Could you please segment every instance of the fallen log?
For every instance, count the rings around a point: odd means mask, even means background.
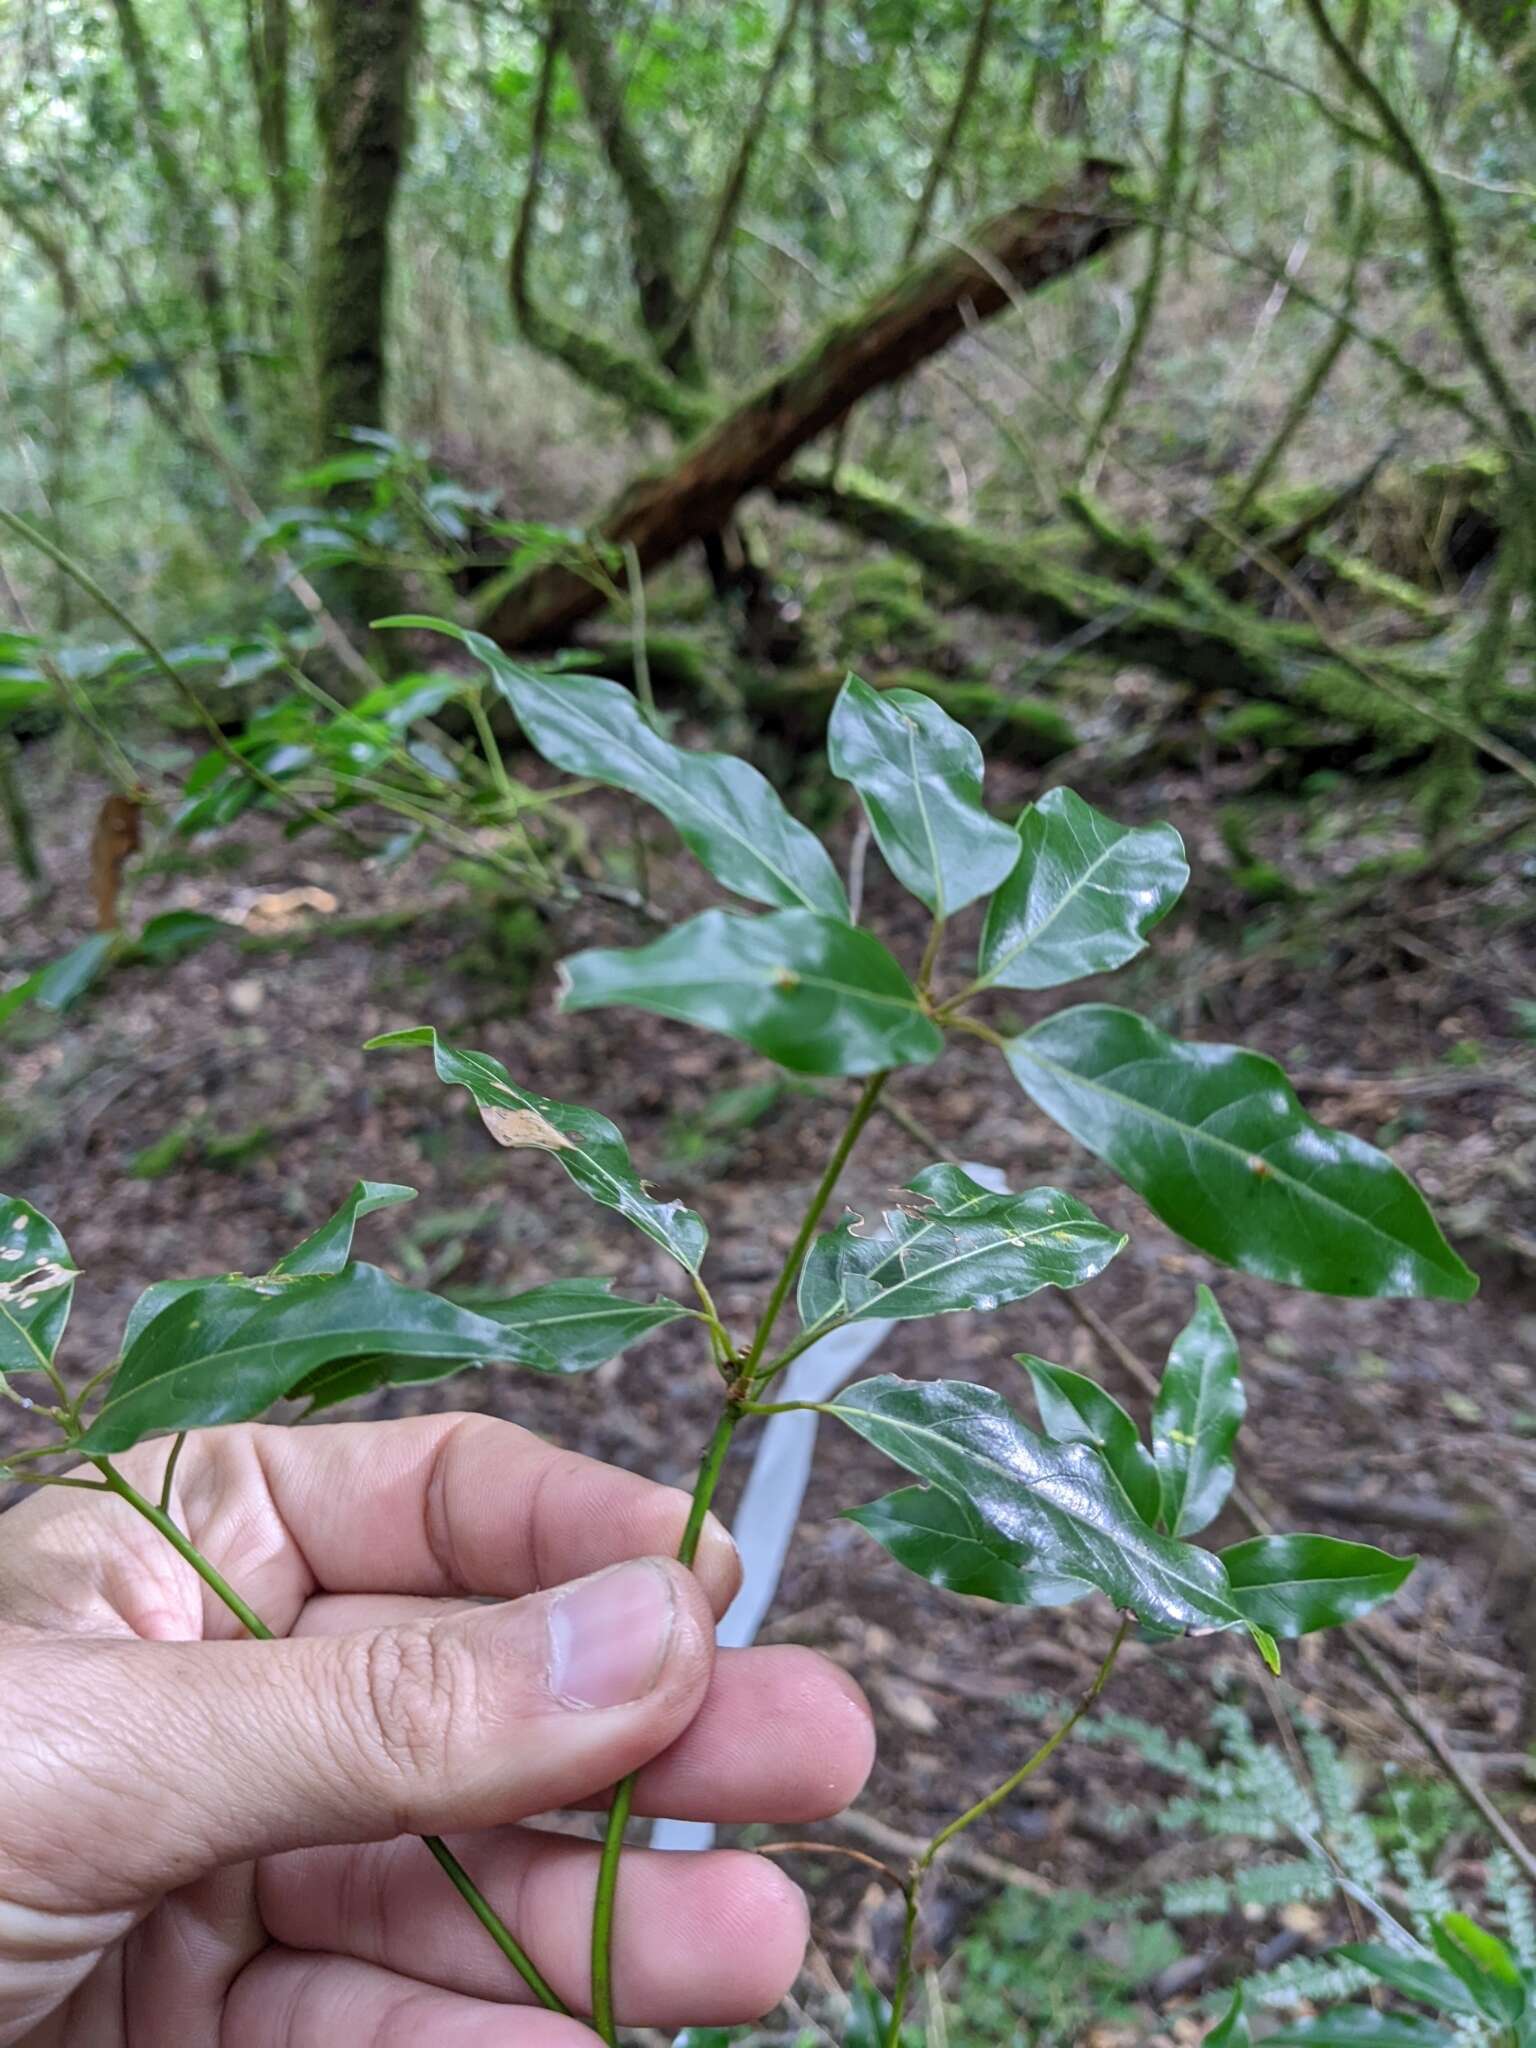
[[[1133,208],[1113,201],[1119,166],[1090,159],[1069,179],[1035,200],[996,216],[938,257],[908,272],[860,312],[827,330],[800,358],[708,428],[665,471],[635,479],[591,530],[593,540],[635,549],[643,570],[653,569],[692,542],[719,532],[742,496],[773,481],[803,446],[841,419],[862,397],[905,376],[960,335],[972,320],[983,320],[1084,262],[1139,223]],[[548,565],[514,586],[484,624],[504,647],[527,647],[557,641],[607,602],[601,589],[560,565]]]
[[[1326,712],[1391,745],[1422,746],[1437,738],[1440,728],[1401,699],[1408,690],[1432,701],[1447,701],[1450,686],[1444,675],[1374,656],[1377,669],[1398,689],[1375,689],[1350,669],[1310,624],[1270,618],[1227,597],[1194,566],[1169,558],[1147,562],[1147,579],[1136,585],[1082,566],[1034,543],[996,538],[912,509],[870,479],[845,475],[841,482],[797,474],[775,482],[774,495],[913,559],[945,585],[955,601],[1004,616],[1028,618],[1057,640],[1078,636],[1083,653],[1152,668],[1186,685]]]

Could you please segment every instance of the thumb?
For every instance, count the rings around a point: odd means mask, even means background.
[[[639,1560],[518,1601],[341,1636],[210,1644],[32,1642],[8,1655],[38,1660],[30,1692],[51,1702],[43,1740],[34,1713],[27,1728],[28,1763],[13,1782],[0,1745],[0,1802],[8,1816],[1,1858],[54,1894],[36,1903],[94,1910],[131,1905],[221,1866],[288,1849],[495,1825],[592,1796],[671,1744],[695,1716],[708,1682],[715,1638],[707,1598],[690,1571],[668,1560]]]

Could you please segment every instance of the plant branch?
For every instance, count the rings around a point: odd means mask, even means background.
[[[701,1464],[677,1558],[692,1567],[705,1521],[736,1428],[744,1414],[778,1412],[747,1398],[771,1334],[803,1258],[857,1139],[875,1110],[889,1073],[885,1069],[868,1077],[843,1132],[812,1195],[795,1238],[786,1257]],[[612,1979],[612,1941],[618,1877],[625,1831],[631,1813],[635,1778],[633,1773],[616,1788],[606,1822],[594,1904],[591,1943],[592,2024],[609,2048],[617,2048]],[[695,1285],[716,1329],[724,1334],[704,1283],[696,1278]]]
[[[1300,0],[1318,36],[1347,84],[1371,109],[1389,142],[1392,156],[1418,189],[1425,217],[1429,263],[1448,314],[1467,353],[1504,419],[1514,450],[1528,465],[1536,454],[1536,423],[1523,405],[1493,351],[1461,280],[1456,224],[1432,169],[1391,101],[1331,19],[1324,0]]]
[[[898,1973],[892,1997],[892,2017],[885,2048],[901,2048],[902,2023],[913,1974],[917,1929],[923,1879],[946,1844],[998,1807],[1047,1762],[1059,1746],[1092,1709],[1108,1683],[1131,1626],[1132,1615],[1125,1613],[1110,1647],[1087,1690],[1054,1732],[1023,1764],[989,1794],[939,1830],[914,1860],[906,1885],[906,1914]]]
[[[756,1329],[744,1363],[743,1377],[750,1380],[757,1372],[780,1313],[823,1214],[857,1140],[877,1107],[890,1070],[882,1070],[868,1077],[843,1134],[833,1152],[812,1197]]]

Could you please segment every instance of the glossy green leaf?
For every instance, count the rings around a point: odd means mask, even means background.
[[[1083,1580],[1031,1569],[1025,1551],[990,1528],[965,1500],[932,1486],[904,1488],[869,1504],[846,1511],[846,1517],[863,1527],[903,1566],[937,1586],[956,1593],[1023,1607],[1044,1607],[1068,1604],[1090,1594],[1095,1588]]]
[[[1230,2005],[1225,2015],[1203,2038],[1200,2048],[1251,2048],[1252,2038],[1245,2011],[1243,1986],[1239,1984],[1235,1991]]]
[[[501,1325],[433,1295],[404,1287],[375,1267],[354,1263],[338,1274],[235,1283],[216,1280],[186,1293],[157,1314],[126,1353],[80,1445],[88,1452],[121,1452],[151,1433],[250,1420],[324,1366],[372,1356],[440,1364],[444,1370],[505,1360],[511,1347]]]
[[[1161,1488],[1155,1464],[1131,1415],[1092,1379],[1032,1356],[1020,1355],[1018,1361],[1030,1375],[1044,1433],[1059,1442],[1086,1441],[1097,1446],[1140,1518],[1154,1527],[1159,1519]]]
[[[1457,1976],[1483,2014],[1506,2026],[1520,2021],[1526,2013],[1528,1988],[1517,1960],[1505,1943],[1463,1913],[1455,1911],[1441,1914],[1429,1928],[1436,1953],[1447,1968]]]
[[[943,1164],[923,1168],[907,1186],[930,1207],[887,1211],[879,1225],[867,1229],[860,1219],[847,1220],[815,1240],[801,1270],[798,1307],[806,1329],[866,1318],[902,1320],[972,1309],[986,1310],[1027,1297],[1047,1285],[1074,1287],[1096,1276],[1126,1243],[1124,1236],[1099,1223],[1081,1203],[1053,1188],[1034,1189],[1020,1195],[1000,1194],[977,1184],[958,1166]]]
[[[187,1294],[210,1285],[216,1280],[232,1287],[245,1287],[255,1293],[258,1283],[251,1277],[239,1274],[181,1278],[169,1278],[153,1283],[138,1296],[130,1309],[119,1344],[119,1354],[125,1356],[150,1322],[172,1303]]]
[[[137,957],[157,965],[168,964],[189,954],[214,940],[234,936],[233,928],[225,920],[188,910],[176,910],[161,914],[147,921],[133,942],[133,951]]]
[[[703,1220],[677,1202],[655,1202],[633,1169],[626,1144],[615,1126],[597,1112],[544,1098],[516,1086],[501,1063],[485,1053],[455,1049],[443,1043],[432,1026],[384,1034],[367,1042],[366,1050],[411,1046],[430,1046],[438,1079],[468,1089],[490,1133],[500,1145],[547,1150],[590,1198],[617,1211],[692,1272],[696,1272],[709,1239]]]
[[[120,942],[118,933],[95,933],[46,966],[38,977],[32,991],[33,999],[45,1008],[61,1012],[72,1006],[106,973]]]
[[[416,1200],[417,1190],[405,1185],[358,1180],[339,1209],[318,1229],[277,1262],[272,1273],[291,1277],[339,1272],[349,1260],[357,1221],[375,1211]]]
[[[0,1373],[39,1370],[53,1357],[68,1320],[77,1270],[64,1238],[51,1221],[20,1197],[0,1197]]]
[[[1290,2023],[1264,2034],[1264,2048],[1451,2048],[1456,2037],[1450,2030],[1417,2016],[1379,2012],[1368,2006],[1339,2007],[1310,2019]]]
[[[1232,1587],[1233,1602],[1245,1616],[1284,1640],[1347,1622],[1368,1612],[1392,1596],[1411,1575],[1418,1559],[1396,1557],[1372,1546],[1308,1533],[1256,1537],[1220,1552]]]
[[[429,626],[460,639],[485,664],[499,693],[510,704],[529,743],[547,760],[568,773],[628,791],[663,812],[701,863],[727,888],[769,906],[811,909],[839,921],[848,918],[847,896],[836,870],[817,837],[791,816],[769,782],[752,764],[728,755],[694,751],[674,746],[652,728],[632,694],[618,684],[588,675],[538,673],[512,661],[487,637],[440,620],[410,616],[380,621],[382,625]]]
[[[630,949],[593,949],[566,960],[562,1007],[569,1012],[622,1003],[735,1036],[794,1072],[861,1076],[882,1068],[927,1063],[942,1051],[942,1034],[920,1008],[916,992],[893,957],[876,937],[808,910],[787,910],[751,918],[715,908],[677,927],[649,945]]]
[[[642,1302],[613,1296],[609,1279],[579,1278],[552,1282],[502,1300],[475,1303],[478,1313],[499,1323],[514,1341],[514,1361],[554,1373],[580,1373],[601,1365],[647,1335],[689,1313],[683,1306],[665,1299]]]
[[[1446,2014],[1477,2015],[1481,2010],[1459,1978],[1450,1970],[1421,1954],[1390,1948],[1381,1943],[1363,1942],[1348,1944],[1332,1952],[1340,1959],[1365,1969],[1390,1988]]]
[[[1212,1291],[1199,1285],[1195,1313],[1173,1342],[1150,1419],[1153,1455],[1161,1485],[1161,1519],[1171,1534],[1188,1536],[1207,1526],[1219,1514],[1236,1476],[1231,1452],[1246,1409],[1237,1344]]]
[[[1020,858],[990,903],[978,960],[978,987],[1045,989],[1122,966],[1145,948],[1148,933],[1167,914],[1187,886],[1189,871],[1180,834],[1169,824],[1133,829],[1113,823],[1068,789],[1054,789],[1025,811],[1019,821]]]
[[[1078,1140],[1108,1162],[1171,1228],[1214,1258],[1272,1280],[1343,1296],[1424,1296],[1461,1300],[1476,1292],[1476,1279],[1446,1243],[1417,1188],[1385,1155],[1357,1138],[1327,1129],[1305,1114],[1282,1070],[1267,1057],[1234,1047],[1178,1042],[1132,1012],[1089,1004],[1056,1014],[1009,1043],[1006,1057],[1025,1092]]]
[[[553,1283],[501,1301],[476,1303],[474,1313],[499,1323],[505,1336],[501,1362],[555,1375],[577,1375],[600,1365],[657,1328],[689,1312],[670,1302],[639,1303],[611,1297],[607,1280],[580,1279]],[[340,1360],[310,1373],[290,1390],[294,1397],[309,1400],[309,1415],[387,1385],[415,1384],[439,1378],[457,1369],[457,1361],[403,1354],[375,1353]]]
[[[1082,1580],[1153,1626],[1204,1631],[1243,1625],[1228,1595],[1225,1571],[1213,1555],[1161,1534],[1142,1523],[1096,1449],[1086,1442],[1058,1444],[1031,1433],[995,1391],[963,1381],[912,1382],[888,1375],[854,1384],[823,1407],[916,1476],[969,1504],[984,1523],[1020,1549],[1031,1570]]]
[[[882,855],[900,883],[942,920],[1001,884],[1019,859],[1018,838],[1011,827],[989,816],[982,803],[983,755],[975,738],[929,697],[904,688],[880,692],[850,674],[836,700],[827,729],[828,760],[833,773],[857,789]]]
[[[26,1004],[35,998],[47,972],[47,968],[39,968],[32,973],[13,983],[0,993],[0,1025]]]

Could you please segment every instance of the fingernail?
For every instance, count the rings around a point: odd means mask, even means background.
[[[569,1706],[606,1709],[640,1699],[654,1688],[666,1659],[675,1624],[676,1602],[672,1579],[652,1562],[642,1561],[613,1569],[581,1582],[556,1598],[549,1615],[549,1690]]]

